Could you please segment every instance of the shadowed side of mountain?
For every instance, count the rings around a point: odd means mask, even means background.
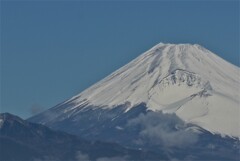
[[[141,149],[145,151],[153,151],[163,156],[167,155],[169,158],[173,158],[181,160],[186,160],[191,156],[191,160],[200,160],[237,161],[239,157],[240,143],[237,138],[223,137],[218,134],[213,134],[202,128],[193,124],[188,124],[183,121],[175,114],[152,111],[147,108],[145,103],[142,103],[130,109],[126,113],[127,105],[120,105],[112,109],[104,109],[93,107],[85,108],[81,111],[81,115],[77,114],[73,117],[66,119],[64,117],[59,117],[59,122],[50,122],[46,125],[55,129],[59,129],[70,132],[83,138],[89,140],[99,140],[107,142],[114,142],[126,147],[134,149]],[[76,123],[80,122],[80,124]]]
[[[125,157],[125,160],[152,160],[167,159],[167,156],[156,154],[158,153],[144,151],[127,149],[121,146],[114,143],[108,143],[97,141],[87,141],[73,135],[58,131],[55,131],[45,126],[33,123],[30,123],[16,116],[6,113],[0,115],[1,124],[0,129],[0,159],[4,161],[69,161],[96,161],[102,158]]]

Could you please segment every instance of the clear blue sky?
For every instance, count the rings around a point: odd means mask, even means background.
[[[160,42],[179,43],[196,43],[204,46],[230,62],[238,66],[240,65],[239,58],[239,1],[180,1],[157,1],[125,2],[117,1],[113,2],[107,1],[96,2],[72,1],[47,1],[41,2],[19,1],[1,1],[1,99],[0,112],[10,112],[26,118],[42,110],[47,109],[77,94],[91,85],[127,63],[154,45]]]

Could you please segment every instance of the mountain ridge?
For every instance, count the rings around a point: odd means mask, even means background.
[[[118,158],[125,161],[149,160],[156,161],[163,157],[167,160],[167,156],[163,154],[158,154],[154,152],[150,151],[144,151],[133,149],[125,148],[115,143],[103,142],[94,140],[90,141],[80,138],[74,135],[59,131],[54,130],[42,125],[28,122],[29,121],[24,120],[17,116],[7,113],[0,113],[0,120],[3,120],[0,129],[0,160],[7,161],[91,161],[112,160],[116,160],[113,158]]]

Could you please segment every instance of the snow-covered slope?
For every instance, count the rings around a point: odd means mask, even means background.
[[[240,96],[240,69],[224,60],[208,50],[199,45],[183,44],[166,44],[160,43],[138,57],[129,63],[102,80],[76,96],[53,108],[66,114],[68,118],[72,115],[80,114],[83,106],[106,109],[112,109],[124,103],[127,107],[126,112],[135,106],[141,103],[145,103],[149,110],[158,111],[162,111],[165,113],[176,113],[180,118],[188,123],[193,123],[211,132],[229,136],[240,137],[240,122],[239,118],[240,114],[239,100]],[[45,123],[50,120],[43,120],[40,122]],[[54,123],[55,116],[50,119]]]

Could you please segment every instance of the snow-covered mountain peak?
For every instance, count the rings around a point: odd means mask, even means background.
[[[168,44],[160,43],[145,52],[129,63],[95,84],[81,93],[66,101],[54,107],[53,109],[60,110],[69,117],[76,114],[86,107],[91,107],[105,109],[113,109],[120,105],[127,105],[127,111],[138,104],[145,103],[148,109],[154,111],[162,111],[168,113],[175,113],[186,122],[196,124],[211,132],[240,137],[239,109],[240,91],[240,72],[239,68],[229,63],[203,47],[196,44]]]
[[[150,95],[154,91],[158,91],[159,88],[162,88],[161,83],[165,82],[170,75],[172,79],[177,79],[175,82],[181,81],[186,83],[180,83],[187,85],[186,87],[192,86],[197,88],[186,88],[188,89],[194,89],[194,91],[189,94],[193,94],[197,91],[204,89],[203,85],[207,83],[211,84],[212,88],[219,92],[223,91],[230,97],[236,97],[238,91],[236,91],[236,86],[239,85],[239,69],[199,45],[183,44],[166,44],[160,43],[155,46],[132,61],[107,77],[68,101],[73,101],[77,108],[78,103],[88,102],[88,103],[103,107],[113,107],[116,105],[122,104],[125,102],[131,102],[132,105],[138,104],[142,102],[152,102]],[[160,109],[161,103],[156,107],[154,105],[154,109]],[[227,85],[231,83],[231,86]]]
[[[151,48],[150,50],[157,50],[157,49],[169,47],[174,48],[180,50],[190,50],[188,49],[196,50],[200,50],[207,51],[207,49],[206,49],[202,46],[198,44],[188,44],[190,43],[181,44],[165,43],[161,42]]]

